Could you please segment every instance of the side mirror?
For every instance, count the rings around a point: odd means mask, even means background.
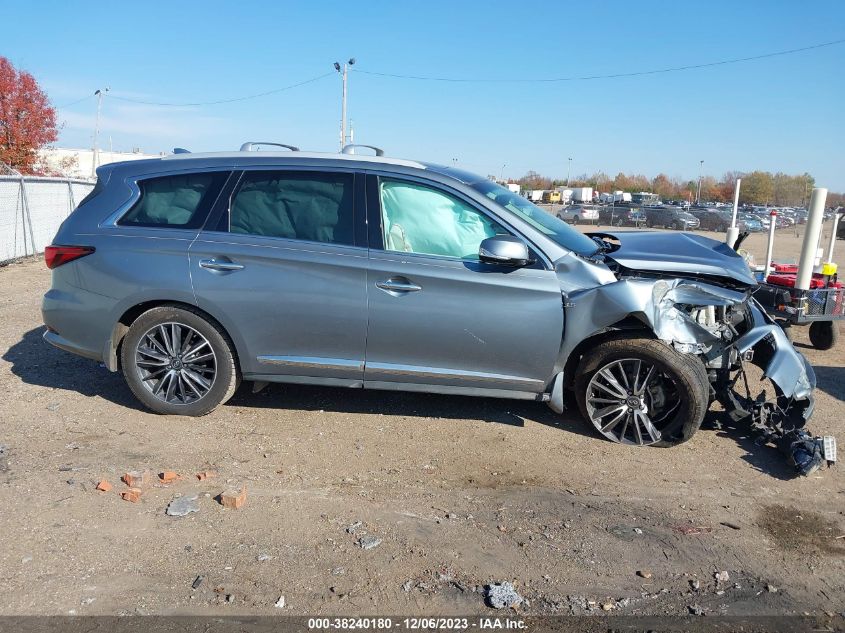
[[[481,243],[479,249],[479,258],[482,262],[512,266],[525,266],[533,263],[526,243],[520,238],[508,235],[497,235],[484,239]]]

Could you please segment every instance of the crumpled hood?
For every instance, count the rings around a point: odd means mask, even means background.
[[[724,243],[692,233],[674,233],[650,231],[620,231],[612,233],[592,232],[587,235],[612,239],[619,242],[619,247],[607,253],[606,257],[629,269],[666,273],[684,273],[726,277],[744,284],[753,285],[757,283],[748,266],[742,257]]]

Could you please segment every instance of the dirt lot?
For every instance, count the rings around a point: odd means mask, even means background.
[[[841,466],[798,480],[774,448],[755,446],[741,429],[716,429],[714,414],[690,443],[671,449],[634,449],[611,444],[592,433],[574,412],[560,417],[540,403],[273,385],[256,395],[246,383],[230,403],[202,419],[157,416],[141,411],[120,377],[91,362],[54,349],[41,341],[40,299],[51,279],[42,262],[29,260],[0,269],[0,429],[0,594],[0,614],[270,614],[282,594],[289,614],[437,614],[490,612],[476,588],[493,581],[512,581],[523,598],[522,613],[686,614],[694,606],[709,614],[774,614],[840,612],[845,604],[845,474]],[[817,408],[810,431],[845,438],[845,355],[842,347],[824,353],[808,348],[806,329],[798,328],[796,342],[818,372]],[[148,487],[137,505],[118,497],[123,472],[142,469],[178,471],[183,480]],[[177,519],[164,511],[176,495],[199,494],[199,512]],[[222,491],[247,485],[248,501],[240,510],[225,509],[212,499]],[[801,243],[794,231],[779,231],[778,255],[796,258]],[[762,262],[765,235],[754,235],[747,246]],[[214,468],[220,476],[200,482],[194,473]],[[94,491],[100,478],[115,485],[112,493]],[[365,536],[382,540],[370,550],[358,545]],[[716,582],[714,572],[728,571],[729,580]]]

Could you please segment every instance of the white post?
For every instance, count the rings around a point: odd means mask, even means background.
[[[838,225],[845,211],[839,212],[838,210],[834,215],[832,229],[826,262],[832,263],[834,262],[833,257],[834,248],[837,236]]]
[[[739,232],[736,224],[737,220],[739,195],[741,183],[741,179],[737,179],[735,187],[733,210],[731,224],[726,234],[726,244],[731,247],[735,244],[738,237]]]
[[[342,109],[341,132],[341,152],[346,142],[346,133],[347,99],[347,86],[348,64],[344,64],[342,76]]]
[[[766,254],[764,274],[764,282],[768,278],[770,271],[770,266],[773,254],[773,248],[776,225],[777,212],[773,209],[770,214],[770,221],[768,238]]]
[[[93,152],[91,177],[96,178],[96,170],[99,164],[99,146],[98,142],[100,122],[100,118],[102,99],[104,93],[109,91],[108,87],[103,90],[97,90],[94,94],[98,97],[97,104]]]
[[[795,284],[796,289],[809,290],[816,256],[821,235],[822,225],[827,192],[827,188],[814,188],[811,195],[809,207],[808,216]]]

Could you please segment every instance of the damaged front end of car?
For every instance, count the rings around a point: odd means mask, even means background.
[[[753,298],[754,280],[738,268],[730,275],[697,274],[688,269],[676,273],[666,269],[664,259],[659,270],[634,269],[613,259],[614,252],[601,262],[613,270],[616,281],[596,287],[567,294],[567,327],[576,330],[567,332],[567,340],[588,340],[614,330],[645,326],[659,339],[680,353],[699,356],[706,369],[711,389],[710,400],[719,402],[733,422],[749,423],[760,444],[772,443],[784,452],[797,473],[808,476],[826,462],[835,461],[835,443],[832,438],[813,437],[804,428],[814,409],[815,374],[809,363],[795,348],[782,330]],[[568,349],[565,343],[562,358],[577,356],[577,348]],[[753,380],[749,373],[751,366],[759,368]],[[751,387],[762,383],[771,389]]]

